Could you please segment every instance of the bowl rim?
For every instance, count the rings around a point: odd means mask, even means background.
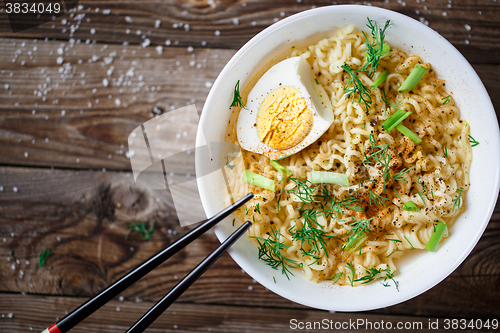
[[[216,92],[224,84],[223,79],[227,74],[246,52],[253,47],[270,33],[285,25],[317,15],[321,12],[327,11],[360,10],[378,11],[378,14],[384,14],[413,22],[417,24],[429,34],[440,39],[453,54],[455,61],[459,61],[461,65],[466,66],[470,71],[471,75],[477,78],[478,89],[482,91],[481,99],[485,100],[493,114],[495,113],[491,100],[480,78],[466,59],[451,43],[434,30],[409,16],[387,9],[373,6],[351,5],[333,5],[308,10],[294,14],[266,28],[253,37],[240,48],[223,68],[214,83],[206,99],[201,116],[196,140],[197,144],[202,142],[200,131],[208,120],[208,109],[216,97]],[[453,264],[443,273],[436,277],[432,281],[405,293],[398,293],[398,297],[394,297],[380,305],[375,307],[371,305],[344,308],[336,311],[366,311],[394,305],[408,300],[421,294],[432,288],[448,277],[468,256],[479,241],[491,218],[498,196],[492,196],[489,200],[487,208],[483,215],[483,220],[468,244],[462,251]],[[299,301],[288,294],[277,291],[269,281],[261,281],[247,266],[242,255],[230,249],[229,254],[242,269],[261,284],[279,295],[294,302],[315,308],[327,310],[333,310],[323,306],[319,306],[313,301]],[[203,184],[198,181],[203,208],[209,217],[216,213],[207,203],[206,192]],[[496,155],[496,159],[498,163],[494,166],[496,178],[491,180],[494,192],[498,194],[500,187],[500,155]],[[220,227],[215,227],[215,234],[221,243],[227,236],[222,231]],[[497,130],[490,141],[500,145],[500,132],[497,121],[496,126]]]

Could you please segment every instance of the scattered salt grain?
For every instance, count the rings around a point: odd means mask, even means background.
[[[14,316],[14,314],[12,313],[8,313],[7,316],[8,318],[12,319]]]
[[[155,22],[155,28],[159,28],[161,24],[161,20],[157,19]]]
[[[124,297],[123,296],[119,296],[119,301],[122,302],[124,301]]]
[[[156,49],[157,53],[161,55],[162,53],[163,55],[163,46],[159,45],[156,47]]]
[[[170,40],[166,40],[165,43],[166,46],[170,46],[171,45],[171,41]]]
[[[4,87],[7,91],[9,88],[9,84],[5,84]]]
[[[94,35],[96,32],[96,31],[93,27],[90,31],[90,33]]]
[[[133,23],[133,19],[131,17],[127,16],[125,18],[126,22],[131,23]]]
[[[102,81],[103,86],[106,87],[109,85],[109,82],[107,78],[104,78]]]
[[[234,25],[238,25],[240,22],[238,18],[233,18],[233,20],[232,20]]]
[[[206,89],[207,88],[211,88],[213,83],[209,81],[206,81],[205,84]]]
[[[193,52],[194,50],[195,49],[191,46],[188,46],[187,48],[187,52]]]
[[[214,34],[216,35],[214,36],[220,36],[220,34],[221,34],[219,30],[216,30]]]
[[[62,116],[65,116],[66,112],[65,110],[62,110],[61,113]]]
[[[121,104],[121,100],[118,98],[115,99],[115,104],[116,106],[120,106]]]
[[[471,30],[471,26],[467,24],[464,25],[466,26],[464,26],[467,31],[470,31]]]
[[[18,189],[15,185],[13,188],[13,192],[18,192]]]
[[[147,37],[142,44],[141,43],[142,47],[146,47],[150,45],[151,43],[151,42]]]
[[[206,46],[207,44],[207,42],[206,41],[202,41],[201,44],[202,46]]]
[[[56,63],[59,65],[61,65],[64,61],[65,60],[61,57],[59,57],[56,59]]]
[[[120,307],[116,307],[116,311],[119,312],[121,311],[121,308]]]
[[[105,11],[104,9],[102,13],[105,15],[109,15],[111,12],[111,10],[109,9],[105,9]]]
[[[25,158],[29,157],[28,156],[28,152],[25,152],[24,155]]]

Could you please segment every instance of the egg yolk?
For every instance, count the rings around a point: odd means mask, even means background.
[[[257,126],[258,137],[263,143],[276,150],[284,150],[292,147],[298,144],[307,137],[312,128],[313,122],[313,114],[306,101],[299,90],[291,86],[284,86],[274,90],[265,97],[258,111],[256,124]]]

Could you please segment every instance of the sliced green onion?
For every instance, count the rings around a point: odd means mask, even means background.
[[[403,209],[406,211],[411,211],[418,212],[419,210],[418,206],[412,201],[408,201],[403,205]]]
[[[382,58],[386,57],[390,53],[391,49],[388,43],[384,43],[383,45],[381,57]]]
[[[382,125],[384,129],[388,132],[389,132],[398,125],[406,118],[411,114],[411,111],[405,111],[400,109],[396,109],[398,110],[386,120]]]
[[[417,64],[414,68],[410,74],[403,83],[398,90],[398,92],[406,92],[416,87],[417,85],[426,73],[427,69],[423,67],[419,64]]]
[[[442,238],[447,227],[443,222],[439,221],[430,239],[425,248],[429,251],[433,252],[436,251],[438,245]]]
[[[359,247],[360,247],[365,240],[368,239],[368,235],[365,233],[363,232],[354,237],[347,243],[341,248],[349,253],[351,253]]]
[[[418,144],[422,141],[419,136],[414,133],[405,126],[402,124],[400,124],[396,126],[396,129],[402,133],[404,135],[410,138],[415,144]]]
[[[280,173],[285,177],[289,177],[292,173],[293,172],[289,169],[283,166],[279,163],[273,160],[271,160],[270,164]]]
[[[382,83],[386,80],[389,74],[389,72],[390,71],[386,70],[381,74],[380,74],[376,80],[375,80],[371,86],[372,89],[374,89],[376,88]]]
[[[347,175],[339,173],[334,172],[322,171],[317,171],[313,170],[312,169],[311,174],[309,181],[314,184],[322,183],[337,184],[335,185],[345,186],[349,186],[349,180],[347,176]]]
[[[243,174],[242,179],[243,181],[252,185],[267,189],[274,192],[275,188],[274,181],[270,179],[260,175],[247,170],[245,170]]]

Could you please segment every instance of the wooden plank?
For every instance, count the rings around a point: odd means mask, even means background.
[[[285,332],[297,330],[300,322],[304,328],[317,322],[316,329],[308,329],[307,332],[330,330],[340,329],[344,324],[344,330],[355,329],[359,332],[373,332],[375,327],[379,327],[376,332],[389,332],[394,331],[398,324],[417,330],[429,331],[429,322],[438,322],[439,331],[444,331],[445,319],[432,316],[402,316],[366,313],[333,313],[310,309],[277,309],[256,308],[244,306],[232,306],[187,304],[175,303],[148,328],[147,332],[248,332]],[[11,332],[20,331],[41,331],[54,322],[57,316],[62,317],[66,311],[70,311],[84,301],[84,298],[57,297],[46,297],[26,295],[0,294],[0,313],[6,315],[0,321],[4,330]],[[71,330],[71,332],[124,332],[145,312],[152,306],[153,302],[145,302],[121,301],[116,300],[110,302]],[[460,332],[471,332],[475,330],[465,329]]]
[[[0,91],[0,164],[48,166],[70,168],[98,168],[130,170],[130,162],[126,156],[128,150],[127,139],[131,131],[157,114],[194,103],[200,113],[210,86],[235,51],[229,50],[195,49],[191,52],[183,48],[166,48],[161,55],[153,48],[144,48],[135,46],[70,44],[51,41],[47,42],[15,39],[0,39],[0,80],[2,84]],[[64,64],[60,66],[56,62],[59,48],[63,49]],[[21,54],[13,64],[16,52]]]
[[[255,1],[191,1],[193,2],[151,0],[138,2],[134,1],[119,1],[111,2],[86,0],[78,2],[82,7],[74,12],[72,16],[66,15],[39,27],[15,34],[10,31],[5,13],[0,13],[0,36],[55,39],[66,40],[72,38],[84,41],[88,39],[106,43],[142,43],[145,35],[155,45],[165,45],[166,39],[182,47],[205,45],[212,48],[224,48],[237,49],[259,32],[280,19],[308,9],[332,4],[332,2],[324,0],[314,2],[314,6],[308,1],[284,0],[269,2],[263,0]],[[500,14],[500,4],[496,2],[481,2],[470,0],[450,3],[444,0],[423,2],[381,1],[369,1],[370,5],[394,10],[426,23],[460,49],[472,63],[500,63],[500,32],[498,18]],[[343,4],[358,4],[356,0],[342,1]],[[154,28],[157,20],[161,22],[159,28]],[[78,28],[72,33],[71,26]],[[470,26],[471,30],[465,28],[466,23]],[[78,14],[86,14],[82,19]]]
[[[132,130],[155,115],[158,110],[168,111],[194,102],[200,113],[211,84],[235,51],[231,50],[195,49],[189,53],[187,49],[165,48],[161,55],[151,47],[145,48],[135,46],[79,44],[64,43],[64,63],[61,67],[56,61],[61,43],[52,40],[48,42],[18,39],[0,39],[0,80],[4,86],[0,88],[0,164],[7,165],[58,167],[77,169],[84,168],[123,170],[130,170],[130,160],[126,157],[128,136]],[[500,108],[500,65],[476,64],[475,68],[489,92],[498,116]],[[114,73],[107,74],[112,67]],[[15,53],[22,53],[16,59]],[[60,69],[69,72],[61,74]],[[103,86],[106,79],[109,85]],[[121,104],[116,104],[118,98]]]
[[[181,228],[176,221],[171,199],[166,192],[136,188],[129,173],[61,170],[44,170],[29,168],[0,168],[0,185],[4,187],[0,195],[0,290],[6,292],[25,292],[39,294],[83,296],[90,297],[186,232],[189,228]],[[395,313],[406,315],[449,316],[449,304],[455,304],[454,309],[457,316],[473,317],[500,316],[500,288],[498,281],[500,274],[500,202],[498,202],[489,226],[473,252],[453,274],[431,290],[407,302],[374,312],[384,314]],[[258,284],[238,267],[228,255],[224,255],[181,297],[180,302],[203,304],[238,305],[279,308],[305,308],[274,294]],[[137,297],[153,302],[173,287],[178,281],[219,244],[214,234],[209,232],[123,293],[124,298],[133,300]],[[143,242],[137,234],[132,234],[129,239],[125,239],[128,223],[135,219],[156,220],[155,230],[150,240]],[[44,267],[38,267],[38,255],[46,246],[54,252]]]

